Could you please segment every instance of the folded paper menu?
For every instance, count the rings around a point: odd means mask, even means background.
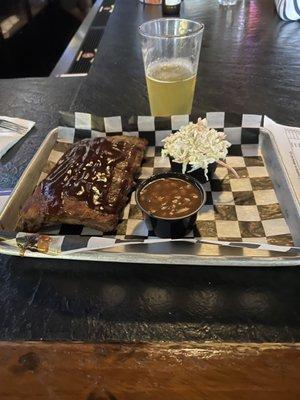
[[[278,151],[280,155],[284,165],[286,174],[290,184],[293,190],[295,198],[297,199],[297,204],[300,214],[300,128],[287,126],[278,124],[266,116],[264,119],[264,127],[271,132],[273,136],[277,146]]]

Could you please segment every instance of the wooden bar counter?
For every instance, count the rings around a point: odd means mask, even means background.
[[[252,344],[230,344],[226,343],[204,344],[191,343],[129,344],[38,343],[34,342],[20,343],[1,342],[0,347],[0,400],[17,400],[24,398],[35,400],[160,400],[168,399],[179,400],[297,400],[300,396],[300,345]]]

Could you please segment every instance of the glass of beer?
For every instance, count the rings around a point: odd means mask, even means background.
[[[141,39],[143,56],[150,106],[152,115],[157,116],[164,116],[190,114],[192,106],[200,51],[204,27],[203,24],[191,20],[176,18],[166,18],[148,21],[142,24],[139,29]]]

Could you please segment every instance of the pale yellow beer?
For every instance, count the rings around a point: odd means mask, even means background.
[[[192,66],[188,60],[182,59],[171,59],[167,61],[156,61],[151,63],[146,70],[146,76],[149,100],[150,102],[151,114],[157,116],[164,116],[190,114],[191,112],[195,86],[196,79],[196,75],[193,71]]]

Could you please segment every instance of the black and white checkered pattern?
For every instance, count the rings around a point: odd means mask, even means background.
[[[299,248],[292,247],[292,239],[282,214],[272,185],[259,150],[259,129],[263,118],[258,115],[241,115],[215,112],[200,116],[207,118],[209,126],[226,132],[228,139],[232,144],[226,161],[238,171],[240,179],[236,178],[224,168],[218,167],[212,180],[205,184],[208,199],[199,216],[193,232],[183,240],[198,244],[204,243],[248,249],[278,251],[291,254],[300,252]],[[148,148],[140,179],[144,179],[154,173],[170,170],[169,161],[160,157],[162,144],[161,140],[169,134],[176,131],[190,120],[197,120],[186,116],[175,116],[170,118],[134,117],[128,119],[120,117],[102,118],[80,113],[70,114],[62,113],[62,125],[59,130],[59,137],[51,153],[47,163],[40,177],[43,180],[64,152],[76,141],[86,138],[118,134],[131,135],[147,138],[150,144]],[[47,229],[45,233],[52,234],[48,254],[79,252],[83,250],[101,249],[121,245],[159,243],[167,240],[155,238],[152,232],[147,231],[140,212],[132,196],[116,231],[104,236],[99,232],[79,226],[63,225]],[[30,243],[31,251],[39,251],[40,244],[44,245],[44,239],[39,235],[28,241],[30,234],[2,232],[0,238],[0,250],[11,246],[26,247]],[[7,198],[8,193],[0,193],[0,200]]]
[[[209,126],[226,133],[228,140],[232,143],[226,162],[237,170],[240,180],[224,167],[217,168],[212,180],[204,185],[207,195],[207,202],[199,214],[194,230],[189,234],[189,238],[200,238],[204,240],[217,240],[231,242],[257,242],[265,244],[292,246],[293,242],[289,229],[283,216],[272,184],[259,149],[259,135],[263,117],[259,115],[239,115],[220,112],[212,112],[200,117],[206,117]],[[62,125],[59,129],[59,136],[40,179],[44,178],[61,156],[71,144],[84,138],[121,134],[146,138],[149,143],[141,173],[140,180],[146,179],[152,175],[170,170],[169,159],[161,157],[162,139],[191,121],[196,122],[197,118],[187,116],[157,117],[148,116],[132,117],[128,119],[121,117],[112,117],[104,118],[82,113],[69,114],[62,113]],[[153,233],[148,231],[142,218],[142,214],[135,202],[134,194],[132,194],[130,201],[125,208],[122,218],[115,232],[103,235],[98,231],[85,227],[64,225],[49,229],[46,233],[65,235],[80,235],[88,240],[90,236],[99,236],[119,241],[128,240],[145,240],[154,238]]]
[[[248,249],[255,250],[274,251],[291,255],[300,253],[300,247],[285,246],[273,245],[265,243],[241,242],[232,242],[206,239],[188,238],[178,239],[140,238],[136,240],[130,240],[128,239],[122,240],[115,237],[83,236],[69,235],[56,235],[51,237],[47,251],[49,255],[57,255],[61,253],[67,254],[71,254],[94,250],[98,250],[122,246],[158,244],[165,244],[168,242],[188,242],[194,244],[210,244],[243,249],[244,251]],[[2,232],[0,238],[0,252],[1,248],[17,247],[22,250],[26,250],[25,255],[28,255],[28,250],[35,252],[45,252],[44,245],[44,236],[39,234],[15,233]]]

